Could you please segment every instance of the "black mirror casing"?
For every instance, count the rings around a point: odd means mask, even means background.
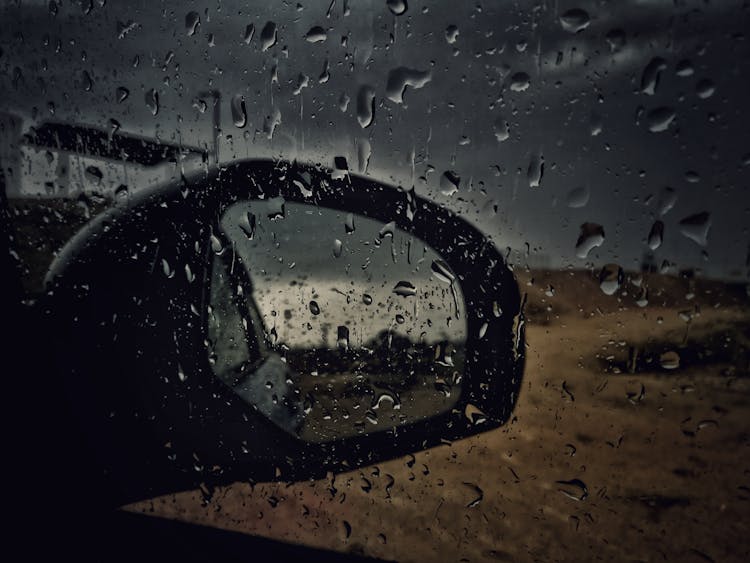
[[[333,180],[328,169],[300,164],[268,161],[244,161],[158,189],[141,192],[95,219],[67,245],[49,272],[47,293],[40,303],[54,362],[52,378],[65,397],[102,469],[107,502],[119,504],[181,490],[247,480],[301,480],[366,465],[495,428],[508,420],[518,396],[524,365],[524,324],[518,285],[494,244],[459,216],[412,193],[353,175]],[[321,444],[309,444],[288,435],[251,408],[212,374],[205,343],[212,253],[209,243],[224,209],[236,201],[280,197],[290,201],[355,213],[386,223],[391,221],[436,249],[457,276],[464,296],[468,336],[461,395],[452,410],[422,421],[379,432]]]

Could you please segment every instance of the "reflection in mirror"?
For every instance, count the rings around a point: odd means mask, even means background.
[[[211,239],[215,255],[212,284],[226,285],[216,272],[230,270],[237,278],[239,291],[233,291],[235,309],[226,306],[225,291],[211,287],[213,323],[246,327],[243,336],[256,357],[260,341],[262,361],[244,362],[229,379],[219,373],[221,362],[213,363],[217,376],[277,425],[307,441],[320,442],[392,428],[448,411],[459,398],[466,333],[464,305],[458,280],[436,252],[420,240],[394,226],[340,211],[287,202],[277,198],[264,201],[242,201],[227,208],[219,223],[225,242]],[[214,338],[230,338],[231,330],[213,330]],[[212,341],[213,350],[227,347]]]

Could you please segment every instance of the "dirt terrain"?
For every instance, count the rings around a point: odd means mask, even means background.
[[[578,561],[595,559],[623,561],[745,561],[750,557],[750,384],[748,373],[750,310],[746,288],[646,273],[640,285],[649,287],[648,306],[635,304],[641,291],[631,274],[615,297],[603,294],[594,272],[516,272],[528,297],[527,365],[523,387],[513,420],[503,428],[385,463],[311,482],[236,484],[218,490],[207,505],[199,492],[185,492],[131,505],[127,509],[325,548],[401,561]]]

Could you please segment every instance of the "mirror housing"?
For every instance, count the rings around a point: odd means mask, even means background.
[[[105,470],[105,488],[113,492],[108,501],[119,504],[200,486],[204,489],[241,480],[305,480],[390,459],[499,427],[509,419],[519,393],[524,364],[524,321],[518,285],[496,246],[463,218],[413,193],[353,174],[334,179],[326,168],[295,163],[250,159],[156,189],[144,190],[93,220],[61,251],[48,273],[46,297],[40,303],[53,347],[54,376]],[[223,210],[237,201],[274,198],[358,214],[397,227],[429,244],[439,254],[459,280],[464,298],[468,336],[461,394],[453,408],[437,416],[383,431],[322,443],[305,443],[293,437],[253,410],[212,375],[205,348],[205,313],[208,299],[211,253],[209,238]]]

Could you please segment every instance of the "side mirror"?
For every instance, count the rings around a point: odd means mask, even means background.
[[[117,504],[184,489],[243,480],[300,480],[374,463],[495,428],[507,421],[517,400],[524,364],[524,323],[518,285],[494,244],[459,216],[416,195],[372,180],[296,163],[246,161],[142,195],[96,219],[63,250],[49,273],[47,297],[43,304],[54,344],[55,374],[99,457]]]

